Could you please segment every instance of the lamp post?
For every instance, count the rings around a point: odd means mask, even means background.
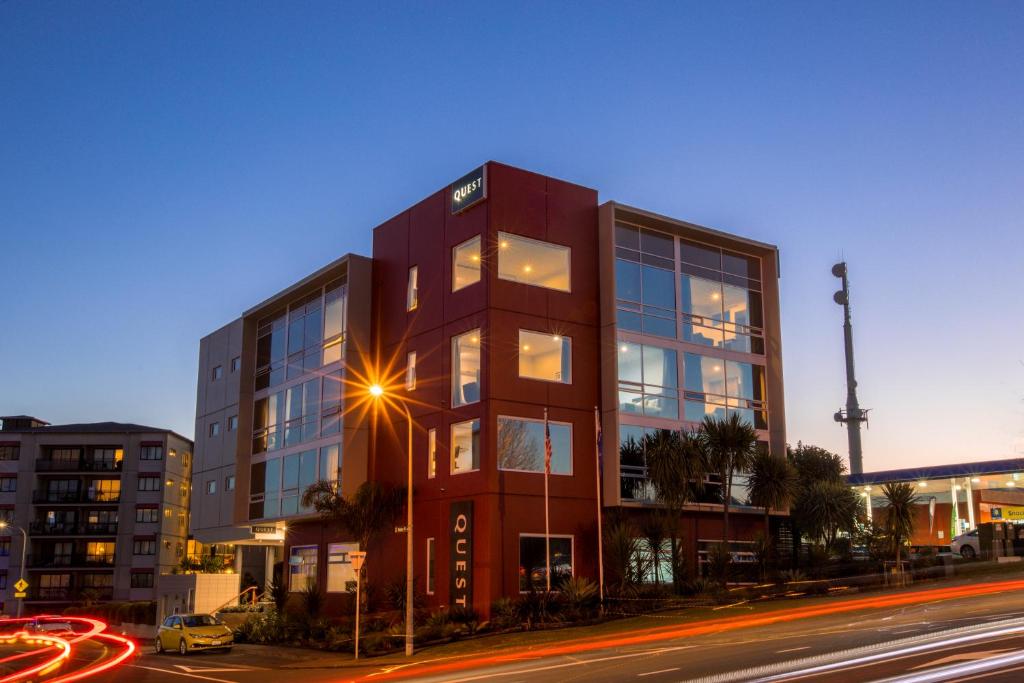
[[[359,639],[361,600],[360,592],[361,572],[366,556],[366,551],[354,551],[349,553],[356,576],[355,624],[354,627],[354,658],[359,659]]]
[[[0,521],[0,531],[9,528],[14,528],[21,532],[23,539],[20,570],[20,578],[24,576],[26,568],[26,553],[28,541],[26,531],[21,527],[12,525],[5,521]],[[24,598],[18,598],[17,616],[19,619],[22,615]]]
[[[413,546],[413,455],[412,436],[413,422],[407,403],[400,397],[395,397],[402,408],[407,422],[407,517],[406,532],[407,536],[406,551],[406,580],[405,621],[406,625],[405,644],[405,656],[413,656],[414,623]],[[385,394],[384,388],[378,384],[372,384],[367,391],[377,400]]]

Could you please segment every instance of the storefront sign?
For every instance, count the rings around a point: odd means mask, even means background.
[[[472,605],[472,543],[473,501],[452,502],[450,509],[450,605],[464,607]]]
[[[1024,507],[1016,506],[991,507],[991,519],[994,521],[1024,521]]]
[[[284,531],[273,525],[264,525],[262,526],[251,526],[250,529],[255,540],[284,541]]]
[[[458,180],[451,185],[451,213],[456,214],[472,206],[486,198],[486,166],[481,166]]]

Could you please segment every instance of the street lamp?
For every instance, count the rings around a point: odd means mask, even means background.
[[[21,532],[23,539],[20,572],[20,578],[24,576],[26,567],[26,553],[28,541],[26,531],[21,527],[12,525],[5,521],[0,521],[0,530],[4,530],[8,528],[16,529]],[[24,598],[18,598],[17,618],[22,617],[23,604]]]
[[[400,397],[394,397],[401,406],[407,421],[407,519],[406,532],[407,536],[406,553],[406,613],[405,656],[413,656],[413,630],[414,606],[413,573],[413,455],[412,437],[413,423],[407,403]],[[368,387],[369,393],[375,400],[385,396],[385,390],[381,385],[375,383]]]

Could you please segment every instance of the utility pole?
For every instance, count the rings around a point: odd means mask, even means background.
[[[833,298],[836,304],[844,307],[844,335],[847,389],[846,409],[838,411],[834,414],[835,421],[846,425],[848,434],[850,470],[853,475],[863,473],[863,464],[860,431],[861,422],[867,423],[867,409],[862,410],[859,405],[856,392],[857,383],[855,378],[852,330],[849,296],[849,288],[846,262],[839,262],[832,267],[832,274],[842,280],[842,289],[836,292]]]

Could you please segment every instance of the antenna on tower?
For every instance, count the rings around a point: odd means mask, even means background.
[[[834,414],[835,421],[846,425],[848,435],[850,470],[852,474],[862,474],[863,464],[860,434],[860,425],[867,422],[868,409],[860,409],[856,392],[857,383],[855,378],[851,315],[850,316],[849,287],[846,262],[842,261],[834,265],[831,270],[832,274],[842,280],[842,289],[836,292],[833,297],[836,304],[844,307],[844,333],[847,387],[847,396],[845,412],[842,408]]]

